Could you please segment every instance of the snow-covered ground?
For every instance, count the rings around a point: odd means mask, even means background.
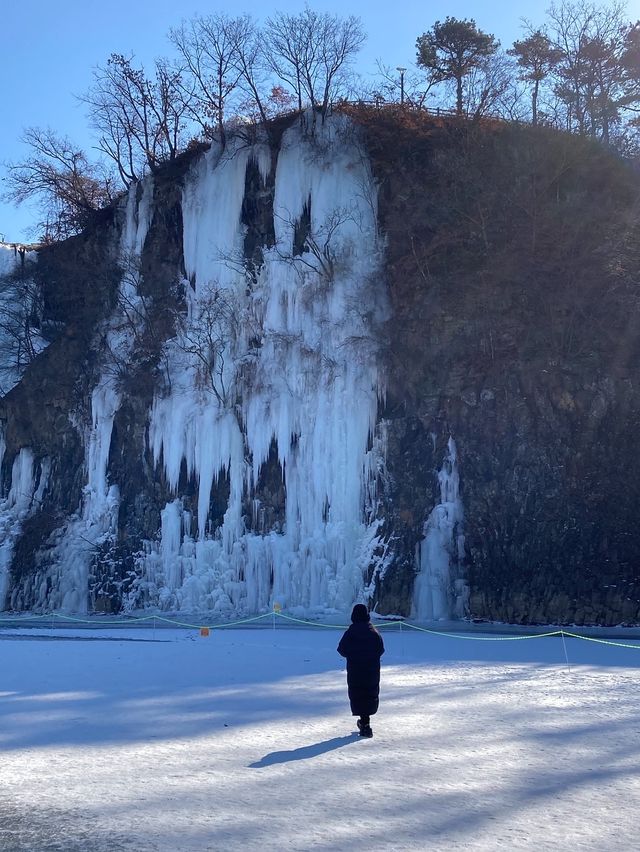
[[[514,640],[442,637],[393,628],[385,632],[381,703],[372,741],[357,738],[348,708],[343,667],[335,651],[340,631],[285,628],[279,622],[276,628],[214,630],[208,638],[177,629],[0,630],[0,849],[4,852],[142,852],[148,850],[400,850],[637,850],[640,806],[640,650],[567,639],[568,669],[562,638]]]

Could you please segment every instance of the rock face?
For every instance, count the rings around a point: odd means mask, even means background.
[[[522,623],[618,624],[639,622],[640,464],[636,438],[639,415],[640,295],[636,208],[638,181],[627,165],[586,141],[534,128],[433,122],[416,116],[355,110],[325,123],[296,120],[275,143],[235,138],[222,150],[191,153],[133,190],[88,233],[41,251],[31,274],[43,294],[41,324],[50,342],[0,403],[0,607],[18,610],[116,611],[148,607],[227,614],[268,611],[275,602],[300,613],[348,609],[355,600],[368,600],[381,612],[430,619],[464,617]]]
[[[635,521],[640,507],[639,454],[635,451],[640,402],[637,368],[640,345],[638,270],[637,175],[625,164],[585,140],[537,129],[505,125],[469,126],[402,126],[393,118],[367,122],[367,139],[381,187],[381,222],[388,239],[387,267],[392,309],[387,406],[391,442],[386,465],[396,484],[386,514],[404,545],[404,562],[397,562],[399,578],[387,587],[397,596],[405,593],[412,551],[423,536],[423,519],[437,498],[431,471],[440,467],[447,435],[455,437],[464,513],[465,575],[470,591],[468,613],[473,618],[522,623],[636,624],[640,616],[639,589],[640,543]],[[395,156],[386,156],[392,135]]]

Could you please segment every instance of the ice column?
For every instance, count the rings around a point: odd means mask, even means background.
[[[22,448],[14,459],[12,468],[10,488],[6,499],[0,499],[0,609],[3,609],[8,586],[8,576],[15,543],[21,531],[23,522],[31,513],[34,501],[35,479],[34,455],[30,448]],[[44,459],[39,474],[40,482],[35,499],[41,499],[44,490],[49,469],[49,459]],[[0,428],[0,465],[5,452],[5,441]]]
[[[438,474],[440,501],[433,509],[424,525],[424,537],[418,547],[419,572],[415,584],[412,617],[419,621],[444,620],[463,616],[464,602],[464,586],[461,580],[455,576],[456,568],[464,557],[464,537],[462,533],[463,507],[459,490],[459,477],[456,445],[454,439],[450,436],[442,468]]]

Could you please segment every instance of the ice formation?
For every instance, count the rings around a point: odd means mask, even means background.
[[[8,393],[19,381],[28,364],[46,345],[39,329],[35,327],[39,312],[39,291],[29,274],[29,266],[37,261],[37,254],[15,245],[0,244],[0,397]],[[25,520],[41,500],[50,469],[50,460],[46,457],[36,466],[32,450],[27,447],[20,450],[13,462],[10,481],[1,493],[8,494],[3,500],[0,496],[0,608],[4,601],[8,585],[8,573],[16,542]],[[0,473],[6,450],[4,433],[0,422]]]
[[[275,245],[263,248],[263,264],[253,279],[242,260],[245,230],[241,220],[247,166],[255,162],[264,182],[271,172],[269,148],[260,144],[250,147],[235,139],[222,153],[214,148],[198,163],[183,192],[184,264],[187,275],[188,316],[167,354],[171,369],[171,394],[156,396],[150,416],[150,441],[156,465],[161,465],[175,497],[163,510],[160,542],[148,542],[143,571],[161,606],[185,610],[262,611],[277,601],[283,606],[305,610],[344,609],[363,592],[368,559],[362,548],[375,506],[373,437],[382,382],[376,359],[372,328],[382,287],[373,285],[379,263],[376,223],[376,192],[367,160],[343,123],[335,118],[311,132],[295,127],[285,133],[276,164],[274,207]],[[260,512],[254,489],[274,445],[287,494],[283,528],[260,533],[246,529],[242,502],[253,501],[253,512]],[[221,528],[211,526],[211,488],[221,476],[229,483],[229,496]],[[184,511],[178,488],[182,465],[199,484],[196,517]],[[311,217],[304,245],[295,252],[296,231],[305,215]]]
[[[153,182],[149,177],[143,181],[140,201],[137,185],[133,185],[127,195],[119,251],[123,275],[120,283],[117,305],[104,331],[105,342],[100,373],[91,396],[91,423],[84,427],[86,482],[80,507],[64,526],[57,530],[47,552],[37,557],[44,567],[36,573],[35,607],[84,613],[88,606],[88,583],[89,569],[97,547],[115,536],[119,503],[118,483],[111,483],[108,474],[108,462],[114,418],[121,402],[118,381],[121,372],[127,368],[135,342],[135,322],[141,322],[144,306],[138,291],[138,273],[141,253],[152,216]]]
[[[7,497],[0,500],[0,602],[4,601],[8,586],[8,574],[16,541],[21,532],[24,521],[38,508],[47,485],[51,466],[50,459],[45,457],[36,465],[33,453],[30,448],[22,448],[15,458],[13,462]],[[4,458],[6,446],[3,430],[0,423],[0,471]]]
[[[137,563],[138,581],[126,605],[158,607],[186,612],[256,613],[278,604],[296,611],[344,610],[373,592],[370,576],[378,543],[376,480],[385,445],[377,426],[378,399],[385,392],[375,341],[386,307],[380,281],[376,185],[354,128],[344,118],[333,117],[324,122],[295,125],[285,132],[274,164],[269,146],[232,138],[224,149],[214,146],[195,163],[185,181],[182,200],[185,310],[162,354],[167,381],[157,389],[149,415],[148,448],[172,495],[160,512],[158,536],[145,542]],[[34,607],[80,612],[87,610],[89,572],[102,547],[116,541],[120,491],[108,468],[114,418],[121,403],[120,382],[135,351],[137,317],[143,323],[147,306],[139,291],[140,258],[153,214],[154,183],[148,178],[128,192],[119,249],[123,273],[117,307],[98,337],[103,340],[100,371],[91,395],[91,424],[84,424],[77,413],[75,424],[84,434],[86,481],[81,505],[36,557]],[[245,256],[244,198],[248,168],[273,190],[273,235],[261,249],[261,262],[250,264]],[[282,481],[284,497],[276,523],[261,524],[260,477],[267,461]],[[0,565],[9,565],[10,548],[26,511],[12,485],[2,517],[10,527]],[[13,478],[22,493],[34,495],[33,457],[26,448],[15,461]]]
[[[19,381],[30,361],[47,346],[39,328],[40,302],[40,291],[29,274],[29,267],[37,261],[37,253],[16,245],[0,243],[0,397],[6,395]]]
[[[454,617],[459,618],[464,615],[466,589],[462,580],[456,576],[455,568],[464,557],[464,537],[462,532],[463,506],[460,495],[457,450],[454,439],[450,436],[442,468],[438,474],[441,501],[434,507],[424,525],[423,533],[424,537],[418,546],[419,573],[415,582],[412,617],[420,621],[446,620]]]

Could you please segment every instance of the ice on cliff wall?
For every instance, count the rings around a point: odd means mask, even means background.
[[[22,531],[24,521],[38,509],[49,480],[51,461],[47,456],[36,463],[32,449],[25,447],[20,450],[12,464],[9,488],[2,490],[7,492],[7,496],[0,500],[0,602],[5,600],[9,583],[9,574],[15,543]],[[6,444],[2,425],[0,422],[0,471],[5,456]]]
[[[442,620],[465,615],[467,588],[461,578],[453,576],[452,566],[459,564],[464,557],[464,536],[462,531],[464,515],[460,491],[457,448],[454,439],[450,436],[442,467],[438,473],[440,500],[434,507],[424,525],[422,541],[418,545],[418,573],[414,588],[412,616],[419,621]]]
[[[134,348],[135,336],[131,318],[142,315],[136,270],[152,216],[153,181],[148,177],[143,183],[141,196],[138,202],[138,186],[133,186],[127,196],[122,230],[118,248],[120,263],[123,270],[116,307],[100,335],[103,340],[102,365],[97,382],[91,393],[91,422],[83,426],[80,421],[74,425],[83,431],[86,479],[81,504],[65,524],[54,532],[45,551],[37,554],[31,598],[37,608],[82,613],[87,612],[89,568],[99,545],[115,537],[119,503],[119,484],[112,482],[107,469],[114,418],[120,405],[119,374],[126,369]],[[4,521],[14,531],[4,537],[5,565],[10,564],[13,543],[20,531],[20,521],[30,510],[31,503],[19,511],[12,504],[17,462],[22,458],[20,478],[25,481],[19,492],[24,495],[33,492],[33,483],[29,488],[28,459],[33,457],[30,449],[24,448],[14,464],[9,496],[3,511],[0,503],[0,525]],[[22,592],[18,585],[7,603],[13,608]],[[0,600],[4,600],[5,595],[0,585]],[[0,573],[3,558],[0,552]]]
[[[31,360],[46,347],[47,343],[43,337],[39,325],[41,310],[41,299],[39,289],[30,276],[30,270],[37,261],[37,253],[16,245],[0,243],[0,397],[4,396],[17,384]]]
[[[374,323],[384,309],[376,217],[376,191],[367,160],[345,124],[335,119],[307,134],[297,126],[286,131],[276,164],[274,206],[275,245],[264,249],[264,261],[254,281],[243,263],[244,227],[241,222],[247,166],[253,161],[266,182],[271,166],[270,150],[260,144],[249,147],[236,140],[222,153],[214,147],[196,166],[183,192],[184,264],[187,274],[188,318],[176,339],[167,345],[167,358],[171,366],[171,394],[156,396],[150,416],[150,440],[156,465],[161,465],[176,496],[163,510],[160,542],[148,542],[144,573],[161,606],[187,610],[262,611],[275,603],[303,609],[344,609],[363,595],[370,554],[364,554],[361,546],[375,510],[374,439],[378,400],[384,386],[377,361]],[[283,528],[259,533],[246,530],[245,509],[254,499],[259,476],[274,444],[287,495]],[[211,488],[221,475],[229,481],[229,498],[221,528],[212,529],[210,513]],[[197,517],[184,513],[178,487],[182,465],[198,481]],[[186,351],[212,335],[227,342],[206,352],[212,369],[203,371],[203,352]],[[298,255],[294,249],[296,228],[307,213],[311,218],[306,243]]]
[[[382,541],[376,489],[385,454],[385,430],[377,409],[386,389],[379,351],[380,327],[387,314],[381,247],[377,230],[377,189],[354,127],[336,116],[306,128],[297,123],[285,132],[276,159],[267,145],[232,138],[224,149],[214,146],[194,164],[184,183],[182,197],[184,281],[175,281],[185,305],[161,354],[163,370],[148,416],[148,444],[139,447],[140,457],[149,453],[170,497],[159,510],[157,535],[142,543],[125,606],[227,615],[264,612],[276,604],[300,613],[348,610],[355,600],[368,600],[392,559],[391,543]],[[132,362],[148,306],[140,286],[141,257],[155,211],[152,178],[130,189],[121,212],[122,229],[117,248],[123,273],[116,308],[96,334],[100,365],[90,398],[90,421],[71,411],[85,445],[85,484],[80,506],[36,556],[31,599],[35,608],[82,612],[88,608],[91,565],[117,540],[122,493],[109,465],[114,419],[122,402],[122,379]],[[0,506],[0,593],[4,600],[12,548],[48,474],[47,465],[36,471],[32,452],[25,447],[14,462],[9,494]],[[258,263],[245,257],[244,203],[248,168],[256,169],[265,189],[273,190],[273,227]],[[428,572],[421,572],[415,609],[419,617],[439,618],[450,600]],[[264,525],[260,485],[266,463],[282,480],[284,502],[274,523]],[[424,554],[435,546],[442,573],[449,529],[435,518],[461,503],[444,498],[425,528]],[[451,441],[448,479],[455,479],[455,445]],[[21,504],[16,493],[30,495]]]

